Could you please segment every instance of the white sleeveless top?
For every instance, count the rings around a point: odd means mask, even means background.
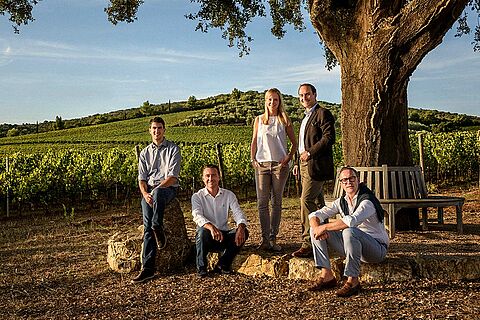
[[[284,125],[279,121],[277,116],[270,116],[267,125],[263,124],[260,116],[258,117],[257,138],[257,149],[255,157],[256,161],[261,162],[274,161],[278,162],[286,156],[287,152],[286,130]]]

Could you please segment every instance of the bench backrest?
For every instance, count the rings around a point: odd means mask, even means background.
[[[380,167],[353,167],[359,172],[359,180],[367,185],[375,194],[378,199],[419,199],[428,197],[423,174],[421,166],[405,167],[398,167],[383,165]],[[335,199],[341,196],[343,191],[337,177],[335,183],[333,195]],[[339,175],[340,168],[338,168],[336,177],[340,176]]]

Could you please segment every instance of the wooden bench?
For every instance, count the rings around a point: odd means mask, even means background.
[[[420,166],[406,167],[396,167],[384,165],[380,167],[354,167],[359,173],[359,178],[360,182],[364,182],[375,194],[384,209],[388,213],[385,225],[392,239],[395,235],[395,216],[398,211],[403,208],[415,208],[422,209],[422,226],[423,230],[428,230],[427,208],[437,208],[437,220],[439,224],[443,224],[443,208],[453,206],[456,208],[457,233],[463,233],[462,209],[465,198],[459,197],[433,196],[428,195],[422,170]],[[339,181],[336,178],[333,194],[335,200],[343,195],[343,190]],[[340,169],[337,170],[337,178]]]

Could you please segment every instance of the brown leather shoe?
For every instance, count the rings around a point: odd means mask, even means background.
[[[352,284],[348,282],[345,282],[344,286],[335,292],[338,297],[350,297],[350,296],[358,294],[361,288],[361,286],[359,282],[356,286],[352,286]]]
[[[301,248],[294,252],[292,254],[293,257],[304,257],[304,258],[313,256],[313,253],[312,248],[308,248],[302,247]]]
[[[321,278],[313,284],[308,287],[307,290],[310,291],[321,291],[327,289],[333,288],[337,286],[337,282],[335,278],[332,279],[328,281],[325,281],[324,278]]]

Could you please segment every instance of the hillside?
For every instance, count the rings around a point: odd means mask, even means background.
[[[171,102],[160,104],[152,104],[147,100],[139,107],[92,115],[77,119],[65,120],[58,116],[55,121],[46,121],[41,123],[16,125],[12,124],[0,124],[0,137],[10,137],[35,133],[39,134],[73,128],[90,127],[85,131],[72,131],[82,135],[82,139],[95,140],[98,135],[98,130],[102,131],[104,127],[96,126],[111,123],[117,123],[116,129],[124,124],[128,126],[143,123],[143,118],[155,115],[163,115],[187,111],[203,110],[199,112],[182,114],[182,121],[175,122],[175,125],[187,127],[211,125],[245,125],[250,126],[254,117],[263,111],[263,94],[256,91],[242,92],[234,88],[230,94],[221,94],[203,99],[198,99],[191,95],[187,101]],[[414,130],[421,130],[435,132],[449,132],[459,130],[480,129],[480,117],[439,111],[409,108],[409,129]],[[285,94],[284,99],[287,110],[294,121],[299,121],[303,116],[303,109],[300,105],[297,97]],[[320,103],[331,110],[337,119],[337,128],[339,128],[341,105],[322,101]],[[121,139],[136,140],[138,136],[120,134]],[[57,133],[52,136],[38,135],[39,139],[55,137],[59,138],[64,133]],[[197,128],[191,132],[196,135],[201,134],[202,130]],[[68,132],[65,140],[72,141]],[[174,134],[175,129],[169,132]]]

